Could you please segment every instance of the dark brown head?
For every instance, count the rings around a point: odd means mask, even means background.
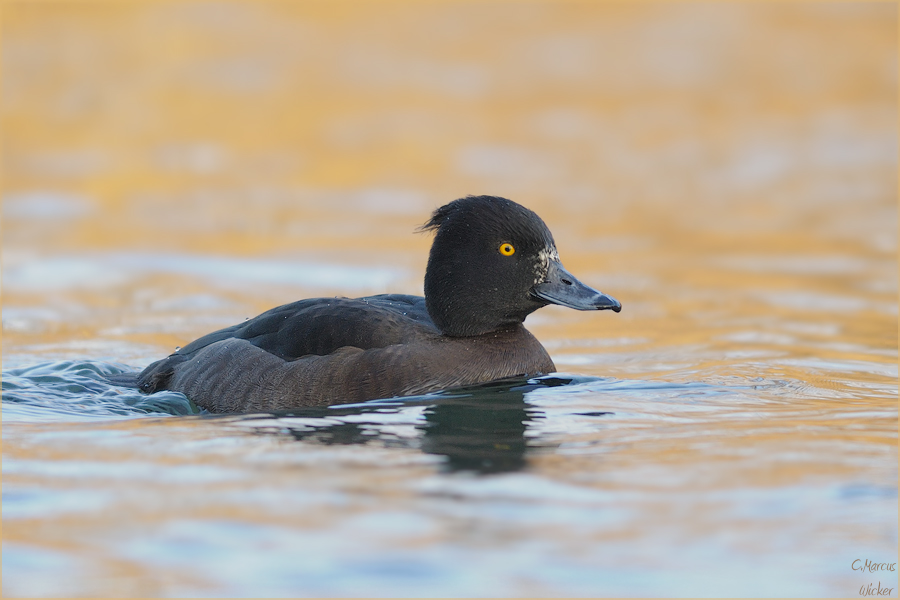
[[[446,336],[475,336],[520,323],[532,312],[551,303],[582,310],[622,309],[618,301],[581,283],[561,266],[552,235],[543,221],[532,211],[507,199],[490,196],[470,196],[452,202],[438,209],[421,229],[437,231],[429,256],[424,285],[427,310],[432,319]]]

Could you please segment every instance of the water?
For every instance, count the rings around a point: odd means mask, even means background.
[[[856,562],[897,563],[898,372],[896,7],[890,4],[572,5],[545,3],[354,5],[353,12],[300,3],[13,4],[4,8],[3,55],[3,595],[12,596],[856,596],[870,584],[898,591],[896,571],[861,572]],[[104,376],[142,367],[200,336],[287,302],[312,296],[420,293],[430,237],[412,233],[438,205],[467,193],[505,194],[539,212],[553,232],[564,263],[573,275],[623,301],[622,313],[584,313],[548,306],[525,323],[549,351],[560,373],[429,395],[275,414],[208,415],[179,393],[143,394],[109,385]]]
[[[3,382],[5,441],[15,449],[4,457],[4,518],[12,533],[4,547],[4,572],[25,594],[96,593],[111,589],[172,595],[429,595],[437,586],[448,595],[520,595],[535,589],[569,595],[612,594],[714,594],[727,589],[755,595],[826,595],[855,582],[839,569],[860,556],[890,556],[896,544],[895,430],[888,426],[897,413],[887,388],[881,407],[847,398],[795,381],[734,378],[729,384],[628,380],[560,374],[531,380],[505,381],[452,392],[266,415],[227,416],[199,415],[182,394],[162,392],[148,396],[106,384],[102,376],[125,370],[118,364],[68,361],[5,371]],[[78,530],[76,551],[33,545],[34,525],[48,520],[47,542]],[[859,425],[883,420],[882,430]],[[53,567],[53,579],[38,576]]]

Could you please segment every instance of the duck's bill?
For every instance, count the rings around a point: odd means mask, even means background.
[[[596,290],[582,283],[565,269],[559,262],[551,260],[548,271],[546,281],[535,285],[530,292],[536,297],[547,302],[579,310],[601,310],[610,309],[617,313],[621,311],[621,303],[613,297]]]

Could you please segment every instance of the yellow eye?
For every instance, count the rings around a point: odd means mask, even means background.
[[[515,253],[515,249],[513,245],[509,243],[504,243],[500,245],[499,250],[500,253],[505,256],[511,256]]]

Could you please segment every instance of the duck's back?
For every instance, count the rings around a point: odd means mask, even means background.
[[[342,347],[348,346],[363,349],[377,348],[406,343],[440,333],[428,315],[423,297],[398,294],[391,294],[353,299],[339,297],[306,299],[274,308],[242,323],[203,336],[181,349],[178,354],[186,357],[217,341],[232,338],[245,340],[258,347],[285,360],[293,360],[309,355],[326,355]]]
[[[422,297],[403,295],[383,295],[356,299],[338,298],[314,298],[278,307],[245,322],[204,336],[164,359],[148,366],[139,376],[136,384],[147,393],[165,389],[183,392],[199,406],[214,412],[236,412],[277,410],[416,394],[517,375],[531,375],[554,371],[553,363],[539,342],[521,325],[471,338],[453,338],[442,335],[430,319]]]

